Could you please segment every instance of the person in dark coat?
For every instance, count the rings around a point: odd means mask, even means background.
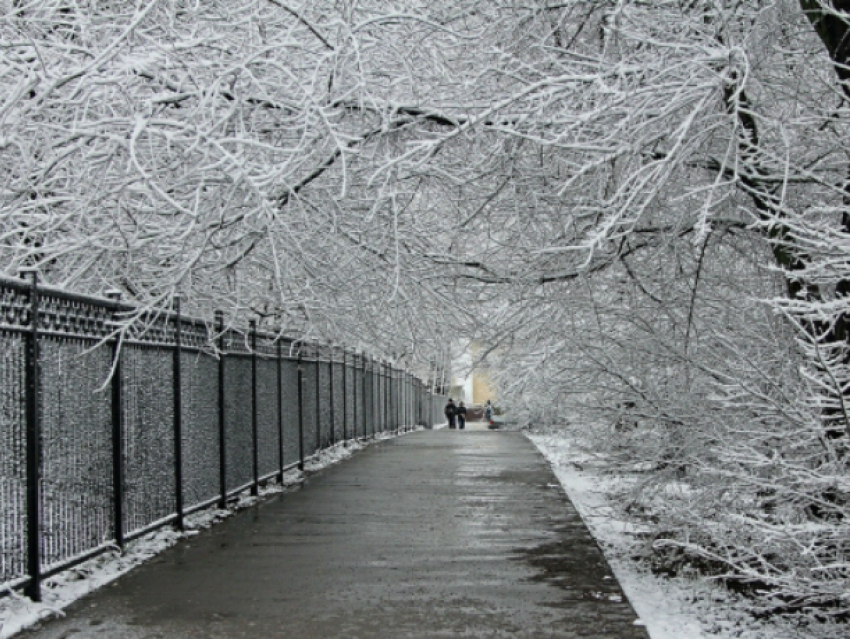
[[[450,397],[444,409],[444,413],[448,421],[448,426],[450,429],[454,429],[455,425],[457,410],[456,406]]]
[[[464,401],[460,401],[456,409],[457,419],[458,425],[458,429],[464,429],[465,425],[467,409],[464,405]]]

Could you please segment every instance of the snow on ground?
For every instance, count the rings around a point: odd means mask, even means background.
[[[790,622],[779,619],[768,621],[756,619],[749,614],[747,601],[715,582],[703,579],[679,577],[674,578],[655,575],[633,558],[631,550],[641,542],[635,534],[640,531],[632,524],[619,518],[608,497],[625,481],[594,463],[595,458],[577,446],[567,433],[526,433],[551,465],[559,481],[595,537],[628,598],[653,639],[835,639],[847,637],[848,626],[794,628]]]
[[[261,487],[259,497],[252,497],[246,493],[240,494],[237,501],[224,510],[214,506],[185,517],[185,532],[181,533],[169,526],[159,529],[126,544],[123,552],[117,547],[43,582],[42,602],[38,603],[11,590],[0,601],[0,639],[7,639],[25,628],[54,615],[64,616],[63,609],[79,598],[109,583],[183,539],[190,537],[273,494],[280,493],[303,482],[305,474],[297,470],[285,472],[282,484],[271,482]],[[395,432],[376,433],[373,441],[349,441],[346,445],[338,444],[319,453],[305,462],[305,473],[315,472],[345,459],[374,441],[380,441],[396,437]]]

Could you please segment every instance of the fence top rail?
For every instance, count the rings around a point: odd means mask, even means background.
[[[388,361],[338,345],[302,339],[267,330],[222,325],[223,314],[217,313],[210,320],[183,314],[177,308],[145,307],[110,297],[71,292],[56,286],[38,282],[36,288],[39,297],[38,330],[71,338],[78,337],[112,342],[119,338],[130,344],[136,343],[154,346],[174,346],[177,342],[178,316],[181,345],[193,350],[208,350],[214,353],[251,354],[255,352],[260,356],[315,361],[343,363],[381,374],[412,375]],[[27,330],[32,327],[31,306],[32,281],[0,273],[0,323],[8,329]]]

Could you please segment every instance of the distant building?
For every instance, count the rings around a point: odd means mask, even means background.
[[[472,367],[473,358],[476,351],[481,347],[474,343],[463,350],[461,355],[454,360],[452,368],[458,373],[453,374],[450,395],[456,401],[463,401],[468,405],[483,404],[489,399],[494,405],[497,401],[497,394],[491,382],[489,370],[483,367]]]

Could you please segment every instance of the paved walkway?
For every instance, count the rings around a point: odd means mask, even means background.
[[[347,461],[309,477],[302,489],[272,498],[175,547],[106,588],[74,604],[67,616],[23,637],[43,639],[221,639],[314,638],[381,639],[466,637],[647,639],[603,558],[545,461],[520,433],[470,429],[466,431],[422,431],[372,446]]]

